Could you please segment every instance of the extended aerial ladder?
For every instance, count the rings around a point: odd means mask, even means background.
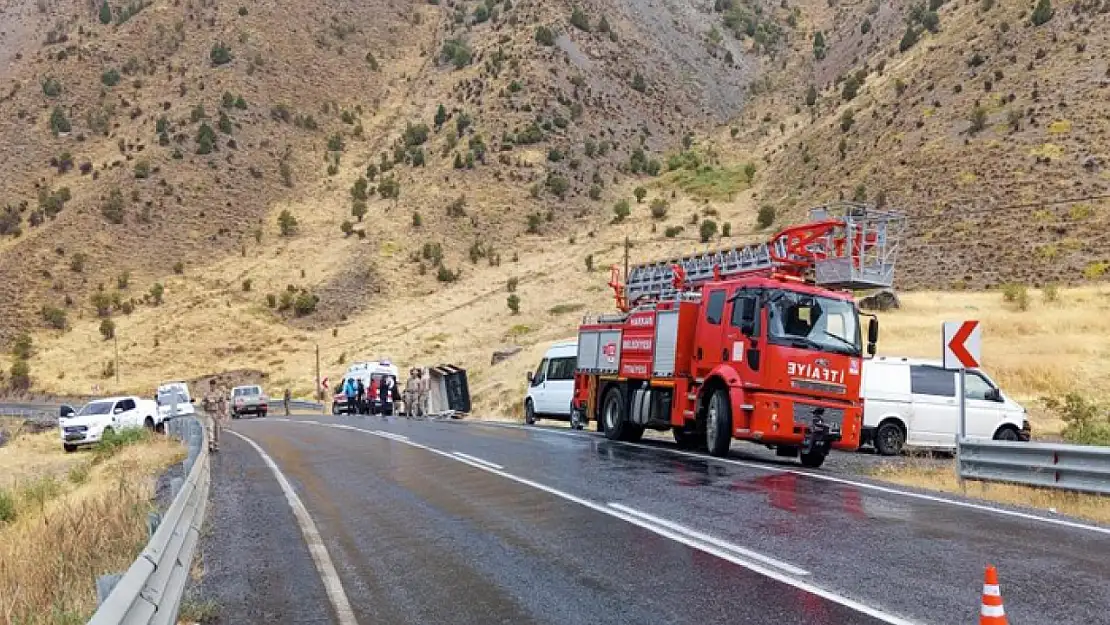
[[[841,202],[811,209],[809,222],[783,229],[766,242],[728,248],[631,266],[622,285],[619,268],[613,267],[609,286],[614,289],[618,309],[625,312],[641,304],[668,299],[696,290],[707,282],[748,274],[782,275],[805,280],[829,289],[864,290],[891,287],[901,240],[906,224],[906,216],[900,212],[880,210],[865,204]]]

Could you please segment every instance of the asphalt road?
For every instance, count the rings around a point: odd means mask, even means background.
[[[1110,594],[1110,530],[1008,510],[894,490],[852,478],[735,458],[721,461],[658,446],[614,443],[587,433],[453,422],[329,416],[237,421],[231,427],[258,445],[281,471],[311,517],[354,619],[340,618],[277,478],[250,443],[228,434],[214,462],[213,506],[202,544],[206,575],[199,594],[219,604],[220,623],[600,623],[951,624],[977,622],[984,566],[996,564],[1011,625],[1106,623]]]

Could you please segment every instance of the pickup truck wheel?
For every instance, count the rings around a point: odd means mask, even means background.
[[[722,457],[728,454],[732,438],[732,419],[728,393],[726,389],[718,388],[710,394],[706,415],[706,441],[709,454],[713,456]]]
[[[72,444],[63,444],[64,451],[67,453],[72,453],[76,451],[77,450],[77,446]]]
[[[261,418],[265,418],[267,415],[267,410],[262,410],[259,414],[259,415]]]
[[[536,420],[535,412],[533,403],[531,399],[527,399],[525,407],[525,423],[529,425],[535,424]]]
[[[810,468],[819,468],[824,462],[828,454],[818,452],[802,453],[799,459],[803,467]]]
[[[144,419],[144,427],[149,430],[153,431],[155,427],[154,420],[149,416]]]
[[[874,437],[874,445],[876,450],[880,455],[887,456],[891,456],[900,454],[905,443],[905,434],[899,424],[893,421],[888,421],[881,424],[875,432]]]

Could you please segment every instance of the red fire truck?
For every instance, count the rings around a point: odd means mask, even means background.
[[[890,287],[905,216],[859,204],[836,204],[812,210],[810,223],[785,228],[768,242],[633,266],[622,285],[619,270],[614,266],[610,285],[615,290],[618,313],[587,316],[580,327],[573,409],[596,421],[609,440],[638,441],[646,429],[671,430],[679,446],[708,449],[711,455],[726,456],[733,438],[766,445],[785,457],[798,457],[806,467],[820,467],[831,448],[855,450],[862,432],[861,363],[864,353],[859,312],[851,291]],[[872,316],[866,332],[866,355],[874,355],[879,322]]]

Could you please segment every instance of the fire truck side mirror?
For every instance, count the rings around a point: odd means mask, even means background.
[[[878,340],[879,332],[879,323],[877,318],[873,317],[869,320],[868,331],[868,354],[874,356],[876,349],[876,344]]]

